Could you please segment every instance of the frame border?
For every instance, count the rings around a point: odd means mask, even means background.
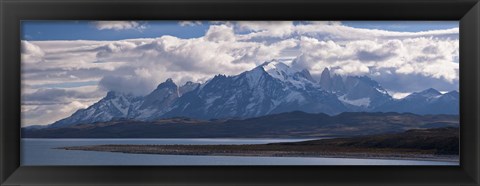
[[[387,1],[377,0],[225,0],[116,0],[0,0],[0,162],[0,185],[162,185],[332,185],[480,185],[479,162],[480,151],[479,142],[480,72],[480,3],[476,0],[391,0]],[[460,77],[461,139],[460,166],[451,167],[445,166],[202,166],[69,166],[40,166],[36,167],[20,166],[20,61],[20,21],[25,20],[158,20],[324,20],[460,20]]]

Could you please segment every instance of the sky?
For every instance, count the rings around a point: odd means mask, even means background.
[[[319,77],[324,68],[328,68],[334,73],[342,75],[366,75],[377,81],[392,95],[397,98],[429,88],[434,88],[440,91],[458,90],[459,78],[459,28],[458,21],[252,21],[79,21],[23,21],[22,26],[22,61],[22,126],[50,124],[58,120],[69,116],[78,109],[86,108],[104,97],[107,91],[117,91],[141,96],[149,93],[160,83],[171,77],[179,85],[188,81],[203,82],[217,74],[236,75],[273,59],[281,59],[293,68],[309,70],[315,79]]]

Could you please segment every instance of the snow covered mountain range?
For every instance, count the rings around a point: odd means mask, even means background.
[[[104,122],[114,120],[130,120],[151,121],[163,118],[180,117],[203,119],[248,118],[286,112],[297,111],[312,113],[324,113],[332,115],[344,112],[409,112],[419,114],[459,114],[459,93],[454,91],[443,94],[436,90],[431,88],[424,91],[412,94],[402,99],[395,99],[375,81],[366,76],[342,76],[330,73],[329,68],[324,70],[319,80],[314,79],[307,70],[295,70],[282,62],[272,61],[263,64],[253,69],[234,76],[217,75],[203,84],[190,82],[178,87],[170,78],[162,83],[152,92],[146,96],[138,97],[117,92],[110,92],[102,99],[88,108],[79,110],[70,116],[52,124],[51,127],[61,127],[87,123]]]

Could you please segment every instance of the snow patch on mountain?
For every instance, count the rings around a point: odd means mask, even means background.
[[[272,77],[281,81],[292,85],[297,88],[305,89],[306,86],[316,86],[315,82],[314,81],[312,77],[311,79],[310,73],[305,69],[300,71],[296,70],[285,64],[276,60],[271,60],[273,61],[263,63],[263,64],[259,66]]]
[[[294,75],[297,71],[292,70],[290,67],[283,63],[276,61],[270,61],[272,62],[267,62],[262,65],[263,69],[271,76],[275,78],[283,81],[287,81],[289,78],[290,77]]]
[[[350,100],[345,98],[346,96],[347,95],[343,95],[338,97],[340,101],[341,101],[348,104],[357,106],[362,107],[368,107],[370,104],[370,98],[366,97],[367,98],[362,98],[354,100]]]

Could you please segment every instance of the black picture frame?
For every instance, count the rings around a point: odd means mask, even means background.
[[[228,185],[478,185],[480,181],[479,161],[480,153],[479,139],[480,54],[480,5],[479,0],[295,0],[151,0],[0,0],[0,57],[0,181],[0,185]],[[460,156],[460,166],[121,166],[40,166],[36,167],[20,166],[20,24],[21,20],[460,20],[460,124],[461,151]]]

